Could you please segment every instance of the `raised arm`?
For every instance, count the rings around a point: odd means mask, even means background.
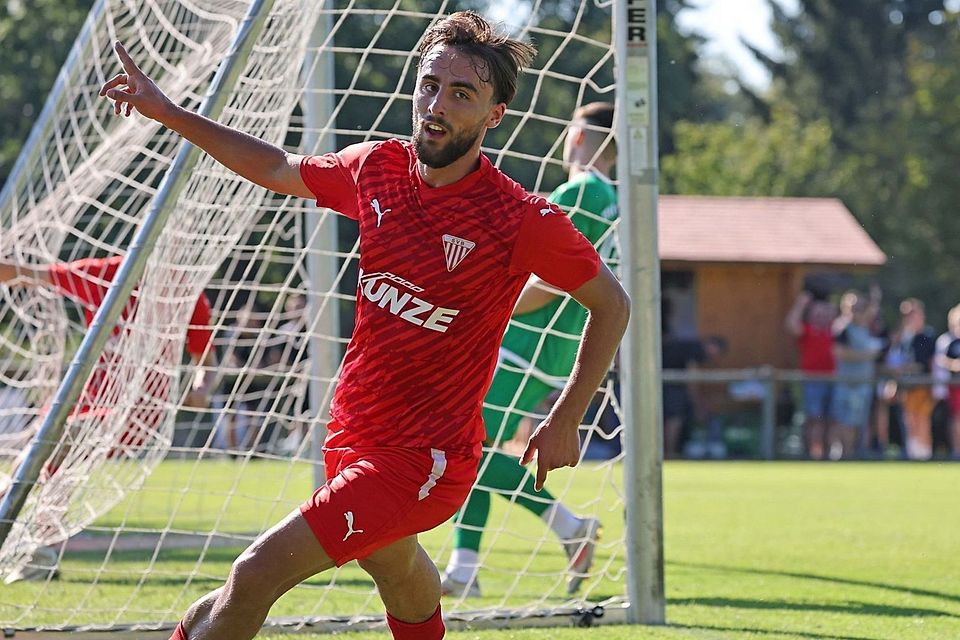
[[[792,336],[797,337],[801,336],[803,332],[803,316],[807,307],[812,299],[810,293],[804,290],[799,293],[785,319],[785,328]]]
[[[589,311],[589,318],[585,327],[572,373],[560,396],[547,417],[538,427],[531,437],[521,460],[522,465],[533,461],[535,453],[537,459],[536,490],[541,489],[549,471],[560,467],[577,465],[580,454],[579,427],[583,416],[608,370],[626,328],[629,316],[629,298],[618,281],[606,266],[601,264],[599,273],[585,284],[569,293]]]
[[[47,285],[51,282],[48,270],[42,267],[33,267],[7,261],[0,260],[0,284],[4,284],[11,287],[16,286],[26,287],[40,285]]]
[[[302,156],[288,153],[280,148],[247,134],[225,126],[181,107],[172,102],[147,75],[142,72],[119,42],[114,47],[125,71],[104,83],[99,95],[114,100],[114,114],[128,116],[135,110],[177,132],[225,166],[248,180],[276,192],[312,199],[313,195],[303,182],[299,169]]]

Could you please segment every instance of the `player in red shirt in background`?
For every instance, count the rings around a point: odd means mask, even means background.
[[[106,258],[91,258],[47,265],[30,265],[0,260],[0,285],[11,287],[45,286],[80,305],[87,325],[91,323],[110,286],[122,261],[121,256]],[[117,338],[122,331],[118,325],[106,344],[70,415],[59,443],[46,462],[40,481],[44,482],[56,473],[70,452],[76,434],[84,420],[103,419],[114,409],[111,395],[116,393]],[[166,415],[169,398],[169,378],[150,370],[144,382],[140,397],[127,418],[125,428],[110,456],[137,456],[136,449],[142,446]],[[185,406],[198,407],[207,406],[214,376],[215,357],[211,347],[210,306],[207,295],[201,294],[196,303],[186,332],[185,349],[194,365],[205,365],[197,370],[184,401]],[[12,478],[30,450],[27,444],[39,424],[39,420],[22,433],[7,434],[0,448],[4,455],[14,457],[9,476],[0,475],[0,498],[5,493]],[[6,578],[7,583],[20,579],[45,579],[56,567],[60,555],[49,548],[41,547],[36,551],[33,562]],[[122,312],[123,321],[131,315],[136,304],[136,291]]]
[[[122,255],[108,258],[91,258],[47,265],[29,265],[0,260],[0,283],[10,287],[46,286],[80,305],[85,322],[89,326],[122,262]],[[213,350],[209,348],[212,337],[210,304],[206,294],[201,294],[196,303],[186,333],[185,350],[194,365],[204,364],[206,368],[198,370],[185,399],[186,406],[202,407],[207,405],[214,373],[209,367],[215,365]],[[113,384],[111,362],[116,358],[115,345],[121,330],[120,325],[114,329],[71,414],[71,420],[77,420],[110,410],[109,403],[103,396]],[[144,441],[144,431],[154,428],[163,415],[162,403],[170,401],[167,376],[148,377],[144,385],[144,403],[132,411],[129,424],[118,445],[136,447]],[[121,323],[131,315],[136,306],[136,291],[122,312]],[[53,458],[59,460],[67,453],[60,447]],[[51,461],[48,465],[48,471],[54,470],[57,465]]]
[[[239,174],[276,192],[312,199],[359,222],[361,249],[355,326],[331,410],[332,418],[324,448],[327,481],[311,498],[253,543],[235,562],[225,585],[190,606],[172,639],[254,638],[274,602],[287,590],[319,572],[355,559],[376,581],[394,639],[437,640],[443,637],[439,572],[417,541],[417,534],[442,524],[461,506],[475,479],[484,432],[480,409],[496,363],[499,344],[517,298],[531,273],[569,293],[591,312],[572,377],[549,415],[531,437],[522,462],[537,458],[537,490],[550,470],[579,463],[579,422],[609,366],[629,319],[629,298],[592,247],[557,206],[528,193],[494,167],[479,151],[486,131],[499,125],[515,93],[519,70],[535,56],[534,47],[495,33],[482,17],[460,11],[433,25],[423,37],[413,104],[413,141],[364,142],[317,158],[296,155],[182,109],[170,101],[117,44],[124,71],[106,83],[100,93],[115,101],[115,113],[128,115],[135,109],[175,130]]]

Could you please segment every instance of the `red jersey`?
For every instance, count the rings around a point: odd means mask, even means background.
[[[835,365],[833,353],[834,336],[830,327],[820,328],[804,322],[802,334],[797,338],[797,342],[800,359],[800,369],[807,372],[826,373],[832,373],[835,369]]]
[[[52,265],[49,269],[50,281],[59,292],[82,306],[85,320],[88,327],[105,297],[122,261],[122,256],[107,258],[93,258]],[[117,400],[120,385],[113,384],[113,373],[121,368],[122,358],[116,351],[116,339],[120,332],[119,325],[114,330],[86,384],[73,415],[108,412]],[[138,423],[148,427],[156,424],[164,414],[163,404],[169,395],[169,380],[167,375],[154,368],[150,368],[143,383],[143,395],[132,413],[131,423]],[[205,293],[198,297],[187,331],[185,349],[198,360],[204,353],[212,338],[210,304]],[[124,307],[121,317],[126,320],[135,309],[137,295],[135,291]],[[124,439],[126,444],[142,438],[125,434]]]
[[[123,259],[120,255],[108,258],[91,258],[53,265],[48,269],[51,283],[63,295],[70,298],[82,306],[85,322],[89,326],[106,295],[110,285],[118,270]],[[205,293],[201,293],[197,301],[187,331],[185,347],[188,353],[199,358],[205,351],[212,338],[212,331],[209,326],[211,317],[210,303]],[[136,290],[122,311],[121,319],[127,319],[136,306]],[[114,328],[113,335],[118,335],[120,326]]]
[[[480,155],[480,168],[454,184],[437,188],[429,187],[420,176],[412,144],[397,140],[353,145],[337,153],[305,158],[300,173],[320,204],[360,222],[360,273],[354,330],[330,412],[342,429],[328,433],[327,448],[369,446],[431,447],[447,451],[471,451],[485,438],[480,407],[496,364],[498,348],[518,296],[531,273],[562,290],[574,290],[597,275],[601,262],[591,243],[574,227],[561,208],[525,191]]]

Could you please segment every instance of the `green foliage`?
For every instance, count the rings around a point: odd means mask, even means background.
[[[0,108],[0,185],[4,182],[33,123],[42,109],[47,93],[52,85],[94,0],[0,0]]]
[[[868,151],[856,160],[857,176],[866,187],[859,196],[875,215],[871,221],[893,259],[888,276],[890,286],[901,296],[914,295],[928,302],[928,316],[933,323],[943,326],[946,310],[960,302],[960,282],[956,277],[960,264],[960,225],[957,214],[960,198],[960,185],[956,178],[957,159],[960,155],[960,73],[956,63],[960,55],[960,33],[954,26],[935,44],[917,38],[912,40],[905,62],[911,92],[902,101],[896,121],[888,127],[875,129],[866,142]],[[959,15],[954,14],[952,20],[955,25]]]
[[[788,64],[765,60],[775,80],[774,100],[791,102],[801,112],[814,119],[825,117],[837,133],[838,142],[842,145],[854,145],[863,124],[888,121],[896,111],[899,100],[908,89],[904,63],[910,37],[937,38],[939,30],[927,20],[930,12],[943,8],[943,0],[916,0],[893,2],[886,0],[801,0],[799,13],[786,14],[775,0],[768,0],[774,11],[773,29],[787,54]]]
[[[682,121],[675,126],[676,153],[662,159],[661,191],[668,193],[740,196],[817,196],[832,195],[840,182],[831,129],[825,120],[803,123],[796,113],[785,107],[776,109],[769,124],[754,118],[741,123],[731,121],[709,124]]]
[[[677,131],[683,142],[677,156],[663,159],[666,190],[697,193],[775,195],[836,195],[844,201],[889,257],[880,279],[892,303],[905,296],[918,296],[926,301],[931,322],[942,327],[944,311],[960,299],[960,287],[955,278],[960,250],[954,211],[958,197],[955,180],[957,91],[957,15],[945,13],[943,0],[849,0],[800,0],[798,13],[786,14],[774,0],[769,0],[774,13],[773,29],[783,48],[782,60],[756,53],[775,78],[768,94],[754,97],[758,116],[739,125],[727,124],[692,132],[686,124]],[[705,157],[682,158],[683,154]]]

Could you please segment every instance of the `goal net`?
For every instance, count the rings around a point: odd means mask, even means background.
[[[182,186],[117,330],[112,333],[0,550],[0,576],[11,582],[0,591],[0,626],[14,630],[169,629],[193,600],[222,583],[238,553],[250,542],[309,496],[322,472],[317,458],[340,359],[350,334],[357,283],[358,242],[355,223],[306,201],[267,193],[203,156],[186,175],[170,175],[181,138],[140,115],[118,119],[97,90],[120,69],[111,44],[120,39],[140,66],[178,103],[197,110],[254,3],[243,0],[97,0],[0,199],[0,261],[30,267],[56,264],[86,291],[109,287],[111,276],[82,266],[91,259],[121,259],[166,179]],[[319,153],[360,141],[409,136],[417,41],[432,21],[459,9],[474,8],[503,22],[507,29],[536,43],[540,51],[501,127],[488,134],[484,150],[492,161],[531,191],[547,193],[566,179],[560,153],[569,116],[578,105],[615,98],[610,2],[545,1],[448,2],[439,0],[271,1],[231,84],[219,121],[294,151]],[[625,553],[619,408],[612,374],[581,428],[584,464],[552,473],[547,488],[576,514],[601,520],[604,529],[591,570],[578,593],[567,595],[568,560],[560,541],[544,523],[517,506],[515,491],[494,499],[480,554],[482,597],[451,598],[443,607],[453,623],[528,625],[555,615],[587,617],[603,608],[613,620],[625,602]],[[0,285],[0,496],[8,490],[86,330],[91,301],[61,285],[19,281]],[[278,601],[268,624],[305,628],[359,628],[381,624],[382,610],[372,581],[353,563],[305,582]],[[451,523],[420,537],[442,569],[452,549]],[[196,307],[205,294],[213,311],[208,326],[197,326]],[[208,401],[197,406],[191,387],[200,379],[208,382]],[[196,354],[195,335],[211,336]],[[525,376],[537,373],[513,363]],[[542,336],[558,333],[548,324]]]

